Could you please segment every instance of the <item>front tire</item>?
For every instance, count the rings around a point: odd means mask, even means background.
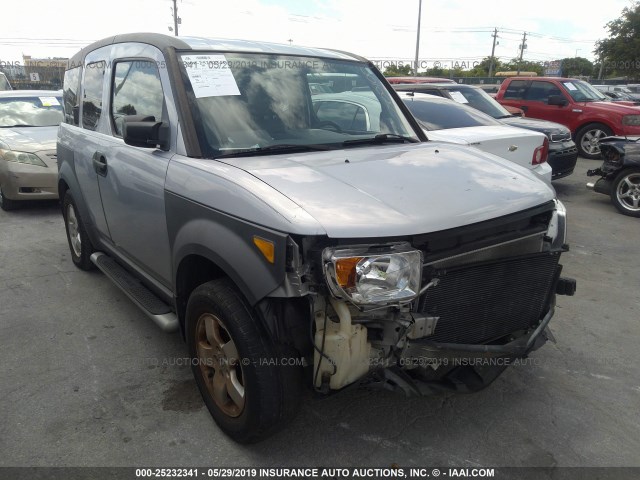
[[[228,279],[217,279],[197,287],[189,297],[186,315],[186,334],[192,369],[198,388],[210,413],[218,425],[228,436],[241,443],[253,443],[271,435],[292,417],[299,402],[299,386],[291,381],[295,376],[288,375],[293,366],[284,366],[278,358],[276,347],[258,318],[242,295]]]
[[[623,214],[635,217],[640,217],[640,168],[631,168],[624,170],[617,175],[613,182],[610,196],[613,204]]]
[[[0,208],[5,211],[9,211],[13,210],[17,208],[17,202],[6,197],[3,192],[1,186],[0,187]]]
[[[575,142],[577,145],[580,155],[581,156],[588,159],[598,159],[601,155],[600,148],[598,143],[601,139],[611,135],[613,133],[611,129],[605,125],[600,123],[593,123],[585,126],[577,132]]]
[[[83,270],[92,270],[94,266],[90,259],[91,254],[95,251],[86,231],[84,224],[79,214],[71,192],[67,191],[63,200],[63,214],[67,238],[73,263],[79,268]]]

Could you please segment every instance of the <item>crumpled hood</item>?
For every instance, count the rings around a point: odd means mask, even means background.
[[[418,144],[384,146],[297,154],[220,159],[225,162],[247,171],[296,203],[316,219],[330,237],[341,238],[400,236],[444,230],[495,218],[546,203],[555,197],[555,191],[527,170],[493,155],[485,154],[473,148],[436,142]]]
[[[0,148],[7,148],[13,150],[31,153],[41,151],[52,150],[56,150],[56,145],[58,126],[49,126],[45,127],[22,127],[0,128]]]

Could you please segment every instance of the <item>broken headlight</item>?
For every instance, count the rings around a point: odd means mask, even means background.
[[[406,243],[380,246],[358,246],[342,248],[326,248],[323,252],[323,257],[325,277],[331,292],[335,297],[344,299],[358,305],[377,304],[395,304],[409,302],[416,298],[420,290],[422,266],[422,252],[412,248]]]

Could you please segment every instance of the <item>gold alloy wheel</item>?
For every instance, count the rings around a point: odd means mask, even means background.
[[[195,331],[197,360],[210,395],[218,407],[227,415],[231,417],[238,417],[243,411],[245,404],[245,391],[243,383],[242,367],[236,346],[224,324],[217,316],[210,313],[205,313],[198,318]]]

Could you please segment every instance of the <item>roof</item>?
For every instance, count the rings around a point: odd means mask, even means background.
[[[405,83],[409,84],[442,83],[457,83],[454,81],[449,79],[437,77],[415,76],[389,76],[385,78],[390,84],[394,84]]]
[[[261,53],[316,57],[362,61],[367,60],[351,53],[334,50],[255,41],[233,39],[192,37],[178,37],[154,33],[132,33],[108,37],[93,43],[82,49],[69,60],[68,68],[84,64],[84,59],[88,53],[101,47],[119,43],[132,42],[148,44],[154,46],[163,51],[170,48],[182,51],[227,51]]]
[[[461,84],[453,82],[454,83],[437,83],[426,83],[420,84],[408,83],[394,84],[392,85],[394,89],[399,88],[425,89],[429,89],[436,88],[434,89],[443,88],[447,89],[466,88],[479,88],[479,85]]]
[[[538,76],[534,77],[528,76],[512,76],[514,77],[507,77],[512,80],[540,80],[571,81],[578,81],[581,79],[565,77],[546,76]]]
[[[416,100],[433,102],[436,103],[443,103],[449,105],[454,104],[459,105],[463,105],[448,98],[443,97],[424,93],[416,92],[397,92],[397,93],[401,99],[407,98]]]
[[[7,97],[27,97],[31,96],[35,97],[44,96],[63,96],[63,90],[7,90],[5,91],[0,91],[0,97],[6,98]]]

